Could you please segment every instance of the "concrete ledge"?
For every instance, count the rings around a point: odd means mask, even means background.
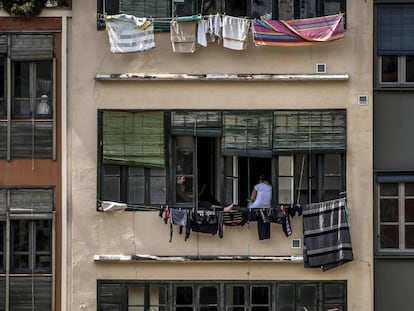
[[[247,262],[245,261],[253,262],[278,262],[299,263],[303,263],[303,256],[299,255],[279,256],[241,256],[237,255],[219,256],[158,256],[141,254],[137,255],[112,255],[108,254],[104,255],[94,255],[94,262],[123,262],[121,263],[129,262]]]
[[[346,81],[350,78],[349,74],[246,74],[242,73],[238,74],[203,74],[157,73],[97,73],[94,78],[98,81],[145,81],[149,80],[154,81],[154,80],[163,81]]]

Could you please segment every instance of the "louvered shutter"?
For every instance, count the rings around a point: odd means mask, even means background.
[[[5,159],[7,156],[7,122],[0,122],[0,159]]]
[[[122,310],[122,304],[123,300],[124,288],[123,284],[119,283],[108,283],[98,282],[98,310],[103,311],[118,311]]]
[[[0,35],[0,53],[2,54],[6,54],[7,52],[8,43],[8,39],[7,35]]]
[[[154,0],[150,1],[140,0],[119,0],[119,9],[120,13],[129,14],[139,17],[151,17],[155,18],[166,17],[171,17],[171,1],[167,0]],[[156,30],[164,30],[169,29],[169,20],[165,20],[164,22],[160,20],[155,20],[154,25]]]
[[[303,111],[294,110],[290,111],[275,111],[274,141],[273,148],[274,153],[292,152],[327,151],[344,151],[346,148],[346,114],[345,110],[333,110],[327,111],[323,110],[317,111]]]
[[[178,112],[171,112],[171,133],[174,135],[182,135],[201,136],[216,137],[221,136],[222,132],[222,123],[221,112],[213,111],[182,111]]]
[[[13,213],[51,213],[54,209],[54,194],[53,189],[11,189],[10,192],[10,211]]]
[[[0,310],[5,310],[6,292],[6,277],[0,277]]]
[[[43,311],[52,310],[52,277],[10,277],[10,310],[41,310]]]
[[[12,122],[11,127],[11,158],[52,158],[53,154],[53,121],[43,121],[41,122]]]
[[[5,189],[1,189],[0,192],[0,219],[6,215],[7,201],[7,190]]]
[[[414,27],[414,5],[377,5],[377,40],[377,48],[378,54],[405,55],[414,55],[414,35],[413,31]]]
[[[17,34],[11,36],[11,46],[10,57],[13,59],[18,59],[25,60],[52,59],[54,56],[54,36],[46,34]]]
[[[251,156],[258,157],[270,157],[272,153],[272,143],[273,115],[271,111],[245,111],[241,112],[223,112],[223,126],[222,153],[225,155]]]
[[[164,114],[161,112],[111,112],[105,111],[103,114],[103,159],[104,163],[149,167],[165,167],[164,152]]]

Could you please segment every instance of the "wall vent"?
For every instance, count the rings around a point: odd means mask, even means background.
[[[301,239],[292,239],[291,242],[291,248],[293,249],[297,249],[301,248]]]
[[[364,106],[368,105],[368,96],[366,95],[358,95],[358,97],[357,101],[358,105],[360,105]]]
[[[326,64],[322,63],[318,63],[317,65],[316,63],[316,73],[326,73]]]

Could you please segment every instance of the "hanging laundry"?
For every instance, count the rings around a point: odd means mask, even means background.
[[[196,50],[196,45],[197,41],[196,37],[197,21],[192,20],[188,21],[179,21],[175,19],[171,21],[170,26],[171,39],[173,50],[173,52],[180,53],[194,53]]]
[[[203,20],[198,21],[197,30],[197,40],[198,44],[204,47],[207,47],[207,41],[208,25],[208,21],[205,19],[201,19]]]
[[[146,51],[155,47],[154,32],[153,24],[147,18],[138,18],[134,16],[125,14],[119,14],[117,15],[110,15],[106,17],[106,28],[109,39],[111,53],[129,53]]]
[[[222,19],[221,15],[218,13],[215,15],[210,15],[207,17],[208,27],[207,35],[207,39],[209,42],[213,42],[217,39],[219,44],[222,39]]]
[[[184,227],[186,229],[189,216],[189,212],[188,210],[174,209],[170,209],[169,215],[170,231],[170,238],[169,242],[172,242],[173,232],[173,225],[178,225],[180,230],[179,232],[181,235]]]
[[[254,20],[252,23],[252,30],[253,40],[256,46],[264,45],[279,46],[298,46],[307,45],[338,40],[344,38],[344,31],[343,14],[333,15],[313,18],[290,20]]]
[[[247,49],[248,42],[247,37],[249,31],[250,25],[250,20],[248,19],[228,16],[224,16],[222,21],[223,25],[222,27],[223,39],[223,46],[230,49],[237,50],[243,50]]]
[[[328,270],[353,260],[353,256],[351,240],[347,216],[345,199],[339,199],[306,205],[302,208],[303,216],[304,250],[303,248],[305,267],[322,267],[323,271]]]

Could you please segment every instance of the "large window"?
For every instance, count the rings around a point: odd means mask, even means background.
[[[230,281],[224,282],[216,281],[200,282],[149,282],[127,281],[114,281],[98,280],[98,310],[112,310],[127,311],[152,309],[163,310],[190,311],[246,310],[269,311],[274,310],[278,311],[293,310],[319,310],[323,311],[334,310],[347,310],[347,304],[346,281],[302,282],[251,282],[247,283]]]
[[[49,188],[0,188],[0,310],[6,310],[6,297],[8,297],[10,310],[51,310],[53,292],[52,288],[53,280],[52,266],[53,260],[53,246],[54,190]]]
[[[414,4],[401,4],[397,5],[393,4],[376,5],[377,14],[376,33],[376,45],[378,58],[377,69],[377,81],[381,87],[399,87],[404,85],[412,87],[414,80],[414,44],[412,38],[412,32],[411,30],[414,25]]]
[[[377,177],[378,183],[378,197],[377,228],[378,233],[377,250],[382,253],[401,253],[414,254],[414,179],[412,175],[381,175]]]
[[[0,159],[10,160],[20,158],[40,158],[55,159],[55,153],[55,98],[55,92],[54,83],[55,79],[54,42],[54,35],[42,34],[0,34]]]
[[[414,55],[383,55],[379,57],[379,82],[384,86],[394,87],[404,85],[413,86],[414,82]]]
[[[290,20],[291,19],[299,19],[330,15],[345,12],[346,0],[207,0],[155,0],[151,1],[137,0],[110,1],[108,0],[98,0],[98,12],[102,14],[115,14],[122,13],[131,14],[140,17],[161,17],[184,16],[199,14],[204,15],[220,13],[232,16],[258,18],[262,16],[266,18]],[[98,23],[98,28],[103,29],[104,27]],[[162,21],[156,19],[156,23],[162,23]]]
[[[142,112],[128,111],[99,111],[98,200],[127,203],[131,206],[147,205],[194,206],[197,202],[206,201],[216,204],[225,204],[232,202],[240,206],[246,206],[253,187],[263,173],[271,177],[274,192],[273,203],[298,203],[303,204],[338,198],[345,190],[346,114],[344,110],[325,110],[275,111],[266,110],[262,111],[149,111]]]

